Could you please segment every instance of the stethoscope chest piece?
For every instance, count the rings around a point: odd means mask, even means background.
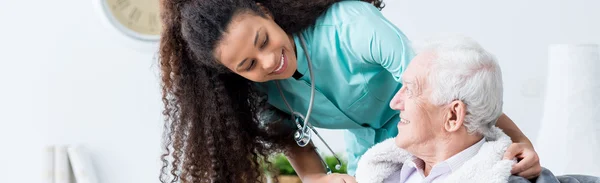
[[[295,119],[296,123],[298,126],[298,128],[294,134],[294,138],[297,143],[300,147],[304,147],[310,143],[311,138],[312,134],[310,130],[310,128],[300,126],[300,124],[304,124],[304,120],[300,116],[296,116]]]

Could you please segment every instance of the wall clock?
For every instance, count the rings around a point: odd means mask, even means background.
[[[103,13],[112,25],[120,32],[134,39],[142,41],[155,42],[159,41],[161,29],[162,30],[160,18],[159,3],[160,0],[96,0],[100,2]]]

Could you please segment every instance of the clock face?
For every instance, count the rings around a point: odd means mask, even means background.
[[[107,13],[113,24],[122,31],[129,35],[139,39],[148,40],[157,40],[160,34],[161,28],[159,6],[159,0],[100,0],[104,2],[104,8]]]

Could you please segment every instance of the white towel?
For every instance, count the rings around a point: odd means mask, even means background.
[[[505,151],[512,142],[510,138],[497,127],[493,127],[494,133],[492,137],[486,137],[486,141],[476,155],[467,161],[457,170],[452,173],[443,181],[449,183],[483,182],[490,183],[506,183],[511,173],[512,165],[517,162],[513,160],[502,160]],[[356,179],[358,183],[380,183],[395,172],[399,172],[402,167],[403,162],[409,158],[413,157],[409,152],[396,146],[394,138],[390,138],[370,148],[361,158],[358,163],[356,174]]]

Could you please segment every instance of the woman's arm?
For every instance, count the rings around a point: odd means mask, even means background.
[[[286,154],[291,164],[298,175],[304,182],[307,178],[311,178],[317,175],[325,175],[326,172],[325,169],[320,161],[319,156],[316,154],[314,146],[310,144],[304,147],[296,146],[290,149],[289,153]]]
[[[504,155],[504,159],[512,159],[516,158],[520,161],[515,165],[514,165],[511,171],[512,174],[516,174],[520,176],[525,178],[530,179],[534,178],[540,175],[542,169],[539,161],[539,157],[535,151],[531,141],[527,138],[510,118],[503,113],[498,120],[496,126],[500,128],[509,136],[510,136],[513,142],[507,149]]]
[[[503,130],[503,132],[507,134],[511,138],[513,142],[518,143],[524,143],[533,147],[532,143],[531,142],[522,132],[517,126],[506,114],[502,114],[499,118],[496,124],[496,126]]]
[[[284,120],[290,115],[278,109],[270,104],[266,103],[263,110],[259,116],[259,120],[266,122],[265,126],[270,132],[272,139],[276,139],[276,144],[280,144],[285,145],[285,150],[287,158],[296,172],[303,182],[314,183],[344,182],[349,183],[355,182],[354,178],[348,175],[335,174],[327,175],[323,165],[318,154],[316,153],[315,146],[311,143],[304,147],[298,146],[294,140],[292,135],[297,128],[291,120]]]
[[[348,175],[342,174],[333,174],[327,175],[319,156],[316,152],[312,143],[304,147],[296,146],[290,149],[290,150],[287,154],[288,159],[296,172],[302,181],[302,182],[313,183],[338,183],[356,183],[354,177]]]

